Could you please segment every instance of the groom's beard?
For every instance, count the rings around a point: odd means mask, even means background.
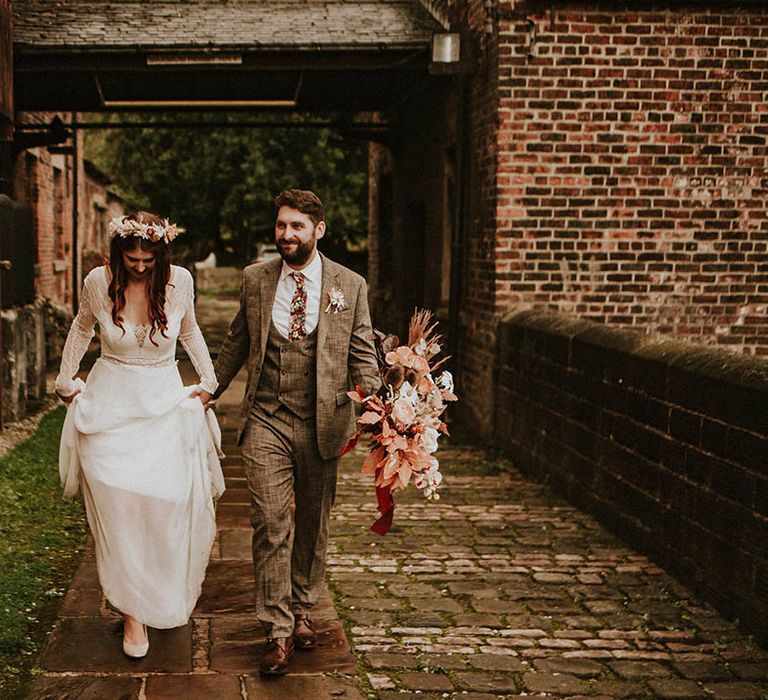
[[[300,266],[306,263],[310,258],[314,250],[316,244],[316,240],[313,234],[311,239],[303,244],[291,239],[286,240],[284,239],[279,242],[277,246],[282,259],[288,264]],[[297,244],[294,250],[289,252],[287,243],[289,242]]]

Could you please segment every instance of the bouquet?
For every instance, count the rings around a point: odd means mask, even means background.
[[[435,356],[441,352],[440,336],[435,334],[436,323],[432,323],[432,311],[421,310],[415,312],[410,322],[407,345],[399,345],[398,337],[373,331],[382,386],[378,393],[366,395],[360,387],[348,393],[353,400],[362,404],[362,414],[358,420],[359,427],[341,450],[340,455],[348,453],[364,434],[370,438],[370,452],[362,467],[362,473],[373,473],[380,516],[371,529],[383,536],[391,527],[394,511],[393,491],[407,487],[411,480],[427,499],[438,500],[442,476],[435,455],[440,435],[449,433],[440,417],[449,402],[457,400],[450,371],[443,371],[435,380],[432,373],[449,358],[430,364]]]

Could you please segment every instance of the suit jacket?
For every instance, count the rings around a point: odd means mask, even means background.
[[[367,298],[367,285],[361,276],[323,256],[320,310],[317,328],[316,372],[317,390],[315,419],[319,452],[324,459],[334,458],[354,430],[354,412],[347,392],[358,384],[367,392],[377,391],[380,381],[374,346],[370,336],[372,331]],[[272,308],[282,265],[281,258],[264,263],[247,266],[243,272],[239,310],[231,324],[215,364],[216,375],[219,383],[216,397],[223,392],[243,365],[247,363],[247,386],[241,409],[238,436],[239,443],[255,398],[266,348],[272,314]],[[327,311],[329,291],[342,290],[346,308],[338,313],[332,308]]]

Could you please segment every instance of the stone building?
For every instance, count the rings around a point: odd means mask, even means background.
[[[0,259],[7,261],[1,271],[2,301],[0,338],[2,349],[2,369],[0,387],[0,424],[22,418],[46,393],[46,372],[58,356],[69,319],[76,308],[76,297],[84,274],[107,252],[106,219],[122,211],[122,202],[109,188],[109,180],[82,157],[83,133],[68,134],[60,125],[70,116],[62,113],[15,111],[11,65],[10,2],[0,2],[0,143],[2,168],[0,174]],[[19,130],[20,125],[51,125],[49,129],[31,134]]]
[[[123,198],[112,187],[112,180],[90,161],[85,159],[84,206],[81,212],[82,221],[81,228],[82,241],[80,271],[83,279],[91,269],[103,264],[108,259],[109,245],[108,224],[110,220],[123,214],[125,210]]]

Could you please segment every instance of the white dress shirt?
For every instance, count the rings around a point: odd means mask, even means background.
[[[282,336],[289,338],[291,302],[296,290],[296,284],[293,275],[294,270],[283,261],[272,310],[272,319],[275,326]],[[305,329],[308,336],[315,330],[319,318],[322,276],[322,257],[316,250],[314,259],[308,266],[300,271],[305,277],[305,287],[307,295]]]

